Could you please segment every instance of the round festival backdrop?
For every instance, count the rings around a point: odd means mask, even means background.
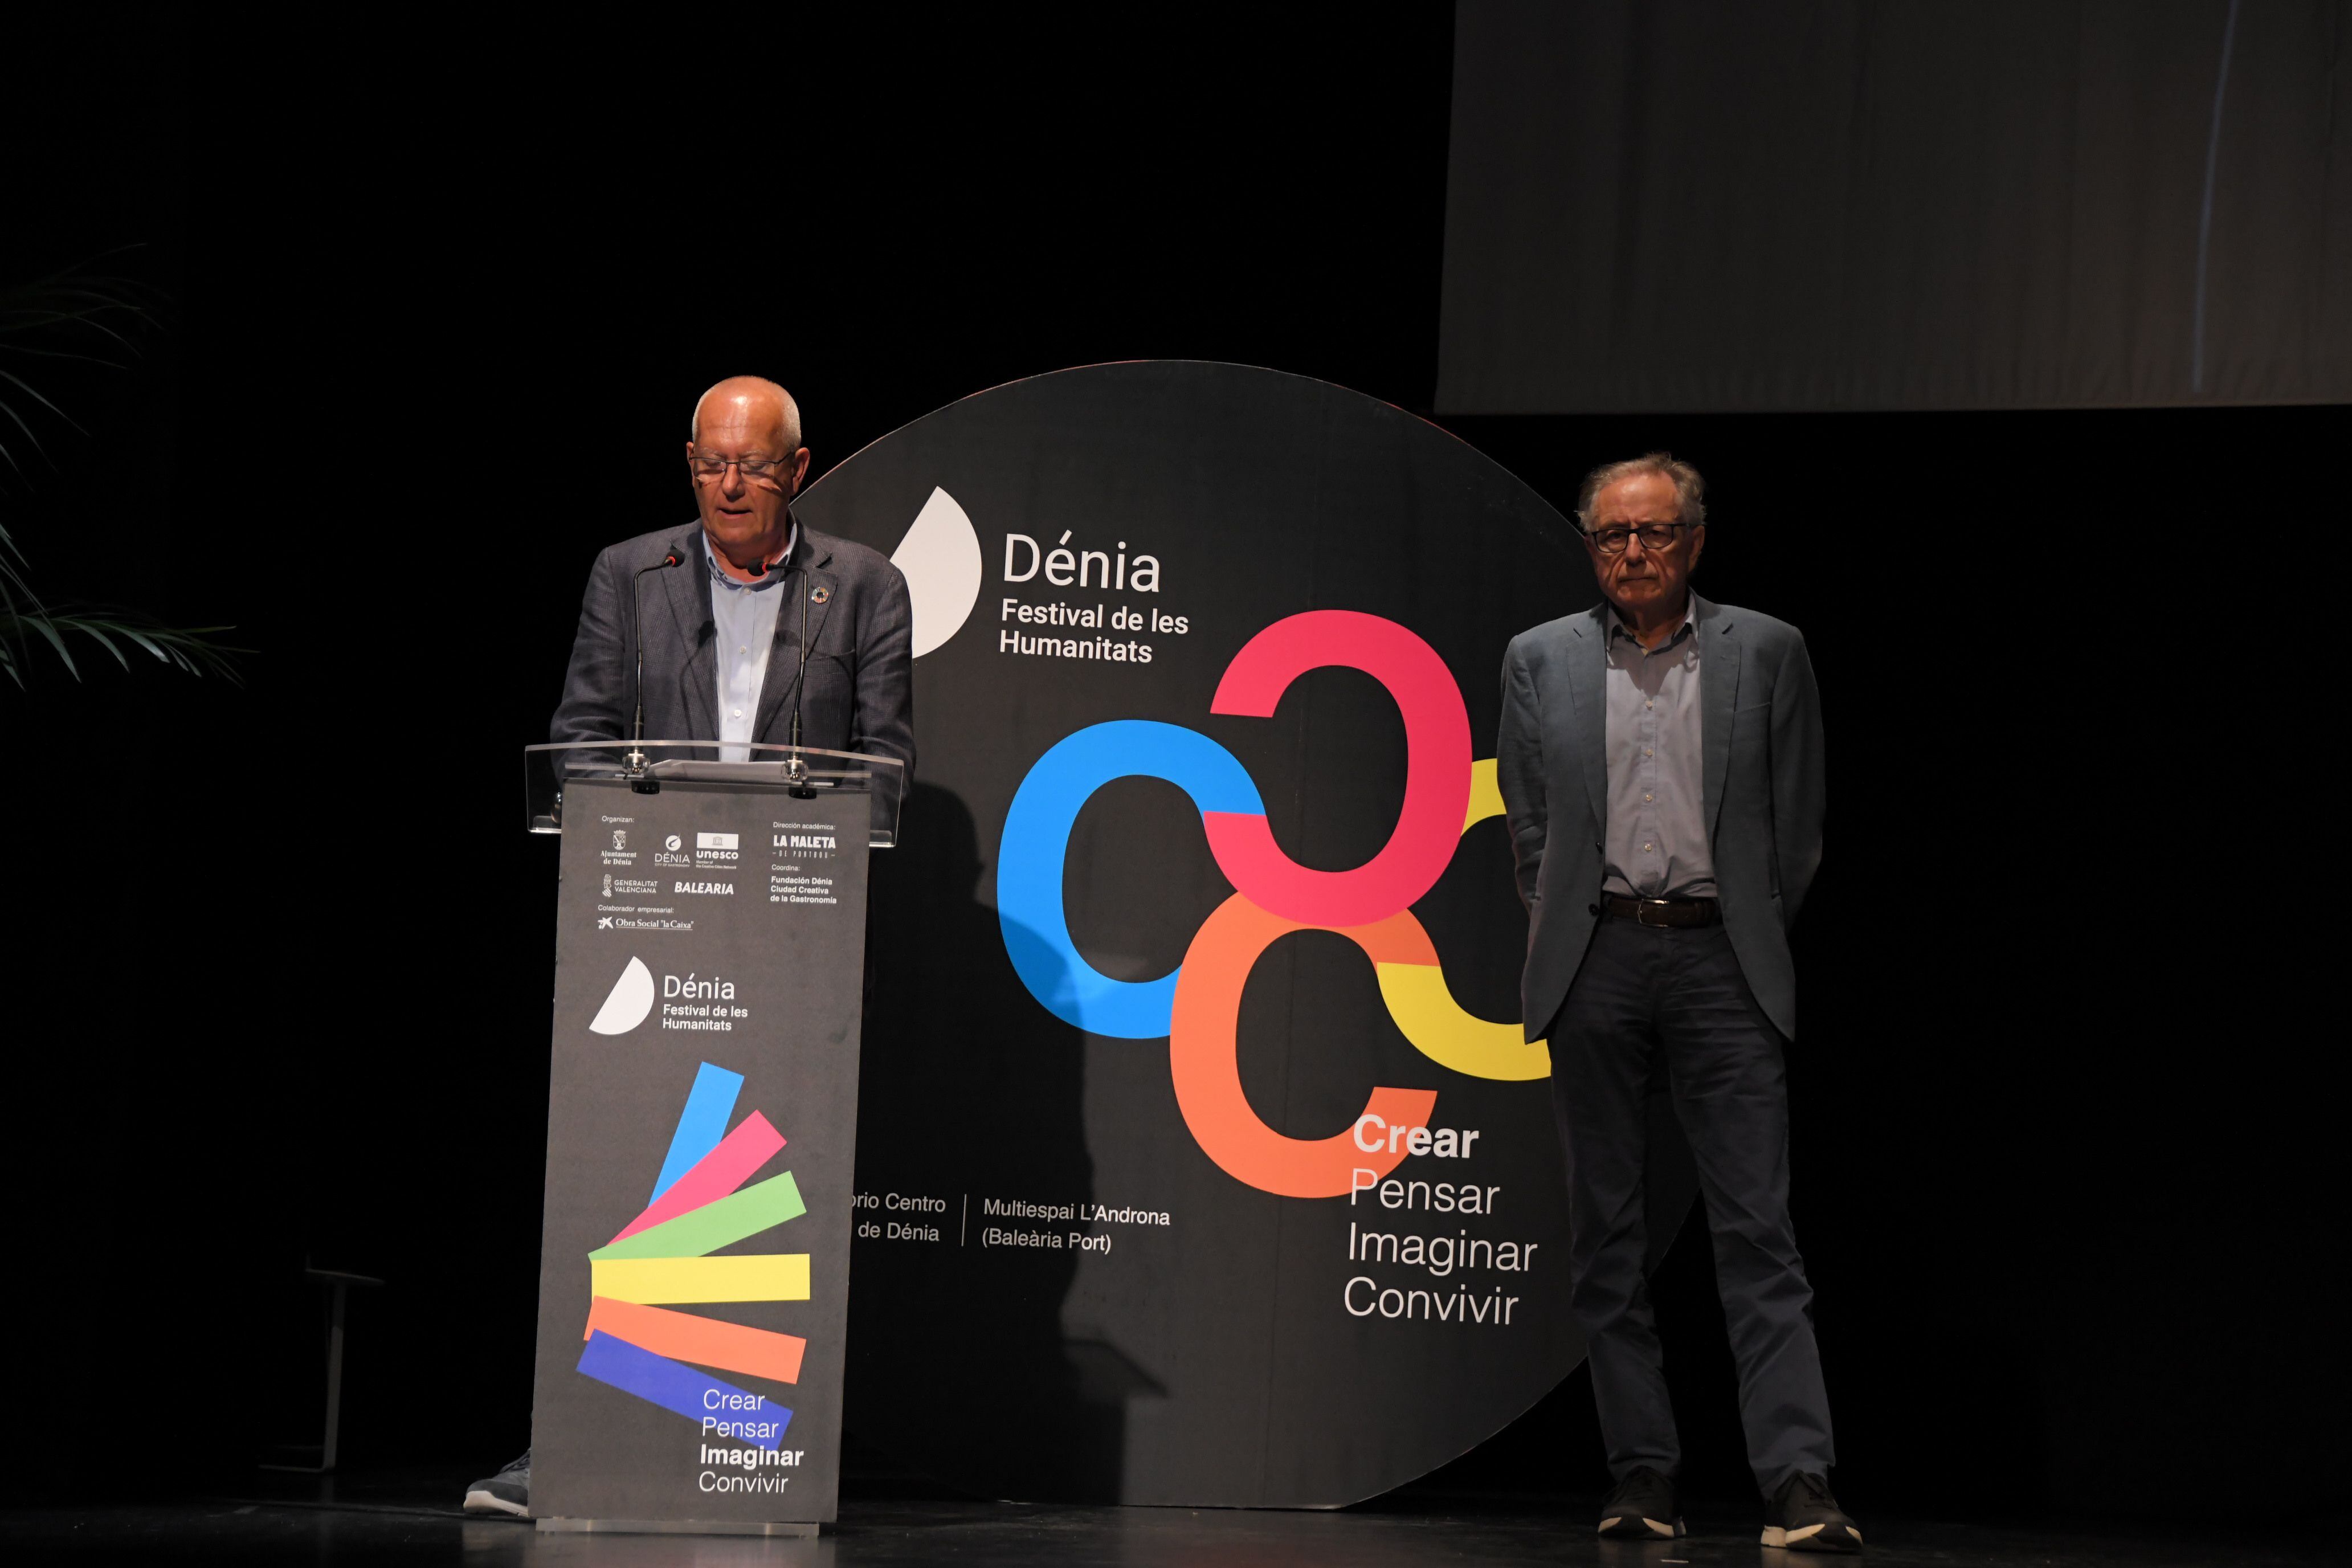
[[[1515,632],[1595,602],[1568,521],[1505,470],[1435,426],[1369,397],[1303,377],[1229,364],[1153,361],[1066,370],[978,394],[911,424],[842,462],[798,506],[807,522],[893,555],[915,602],[917,766],[898,848],[876,856],[856,1171],[847,1426],[950,1482],[994,1497],[1203,1505],[1339,1505],[1393,1488],[1461,1454],[1526,1410],[1583,1357],[1567,1310],[1567,1210],[1543,1046],[1523,1041],[1516,990],[1526,931],[1492,767],[1501,656]],[[1670,1117],[1654,1113],[1653,1253],[1667,1241],[1693,1190]]]

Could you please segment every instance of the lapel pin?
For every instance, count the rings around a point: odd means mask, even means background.
[[[812,588],[810,597],[812,604],[822,605],[828,602],[831,592],[829,587],[821,584]]]

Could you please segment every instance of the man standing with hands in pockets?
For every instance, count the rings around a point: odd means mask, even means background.
[[[1802,636],[1783,621],[1696,596],[1687,586],[1706,539],[1703,480],[1689,465],[1661,452],[1598,468],[1583,483],[1577,515],[1604,605],[1520,634],[1507,652],[1497,766],[1530,932],[1522,990],[1528,1037],[1549,1039],[1555,1108],[1570,1174],[1571,1309],[1588,1342],[1596,1402],[1615,1485],[1599,1521],[1601,1535],[1671,1539],[1685,1532],[1674,1499],[1680,1452],[1643,1263],[1645,1106],[1653,1081],[1663,1076],[1696,1162],[1739,1387],[1750,1466],[1768,1503],[1763,1544],[1813,1551],[1858,1551],[1862,1535],[1831,1494],[1832,1426],[1811,1315],[1811,1294],[1790,1221],[1785,1047],[1795,1032],[1795,980],[1788,937],[1822,857],[1823,743],[1817,689]]]

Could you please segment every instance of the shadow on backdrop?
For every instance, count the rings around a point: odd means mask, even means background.
[[[1115,1500],[1120,1488],[1126,1400],[1154,1386],[1112,1345],[1066,1337],[1062,1310],[1078,1268],[1076,1253],[987,1252],[949,1268],[979,1245],[983,1199],[1015,1193],[1080,1203],[1095,1195],[1083,1122],[1085,1035],[1036,1006],[1005,956],[998,914],[975,896],[982,869],[973,814],[952,792],[916,783],[903,803],[899,847],[875,858],[858,1137],[861,1233],[853,1251],[845,1425],[854,1436],[920,1468],[1003,1498]],[[893,1353],[917,1337],[960,1345],[946,1376]],[[969,1184],[982,1168],[1001,1193],[973,1191]],[[935,1198],[944,1209],[906,1206]]]

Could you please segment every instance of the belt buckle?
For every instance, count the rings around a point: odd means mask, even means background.
[[[1637,923],[1655,929],[1668,928],[1672,922],[1666,920],[1653,921],[1647,919],[1644,911],[1654,907],[1664,911],[1671,908],[1670,901],[1663,899],[1643,899],[1637,900],[1636,916]]]

